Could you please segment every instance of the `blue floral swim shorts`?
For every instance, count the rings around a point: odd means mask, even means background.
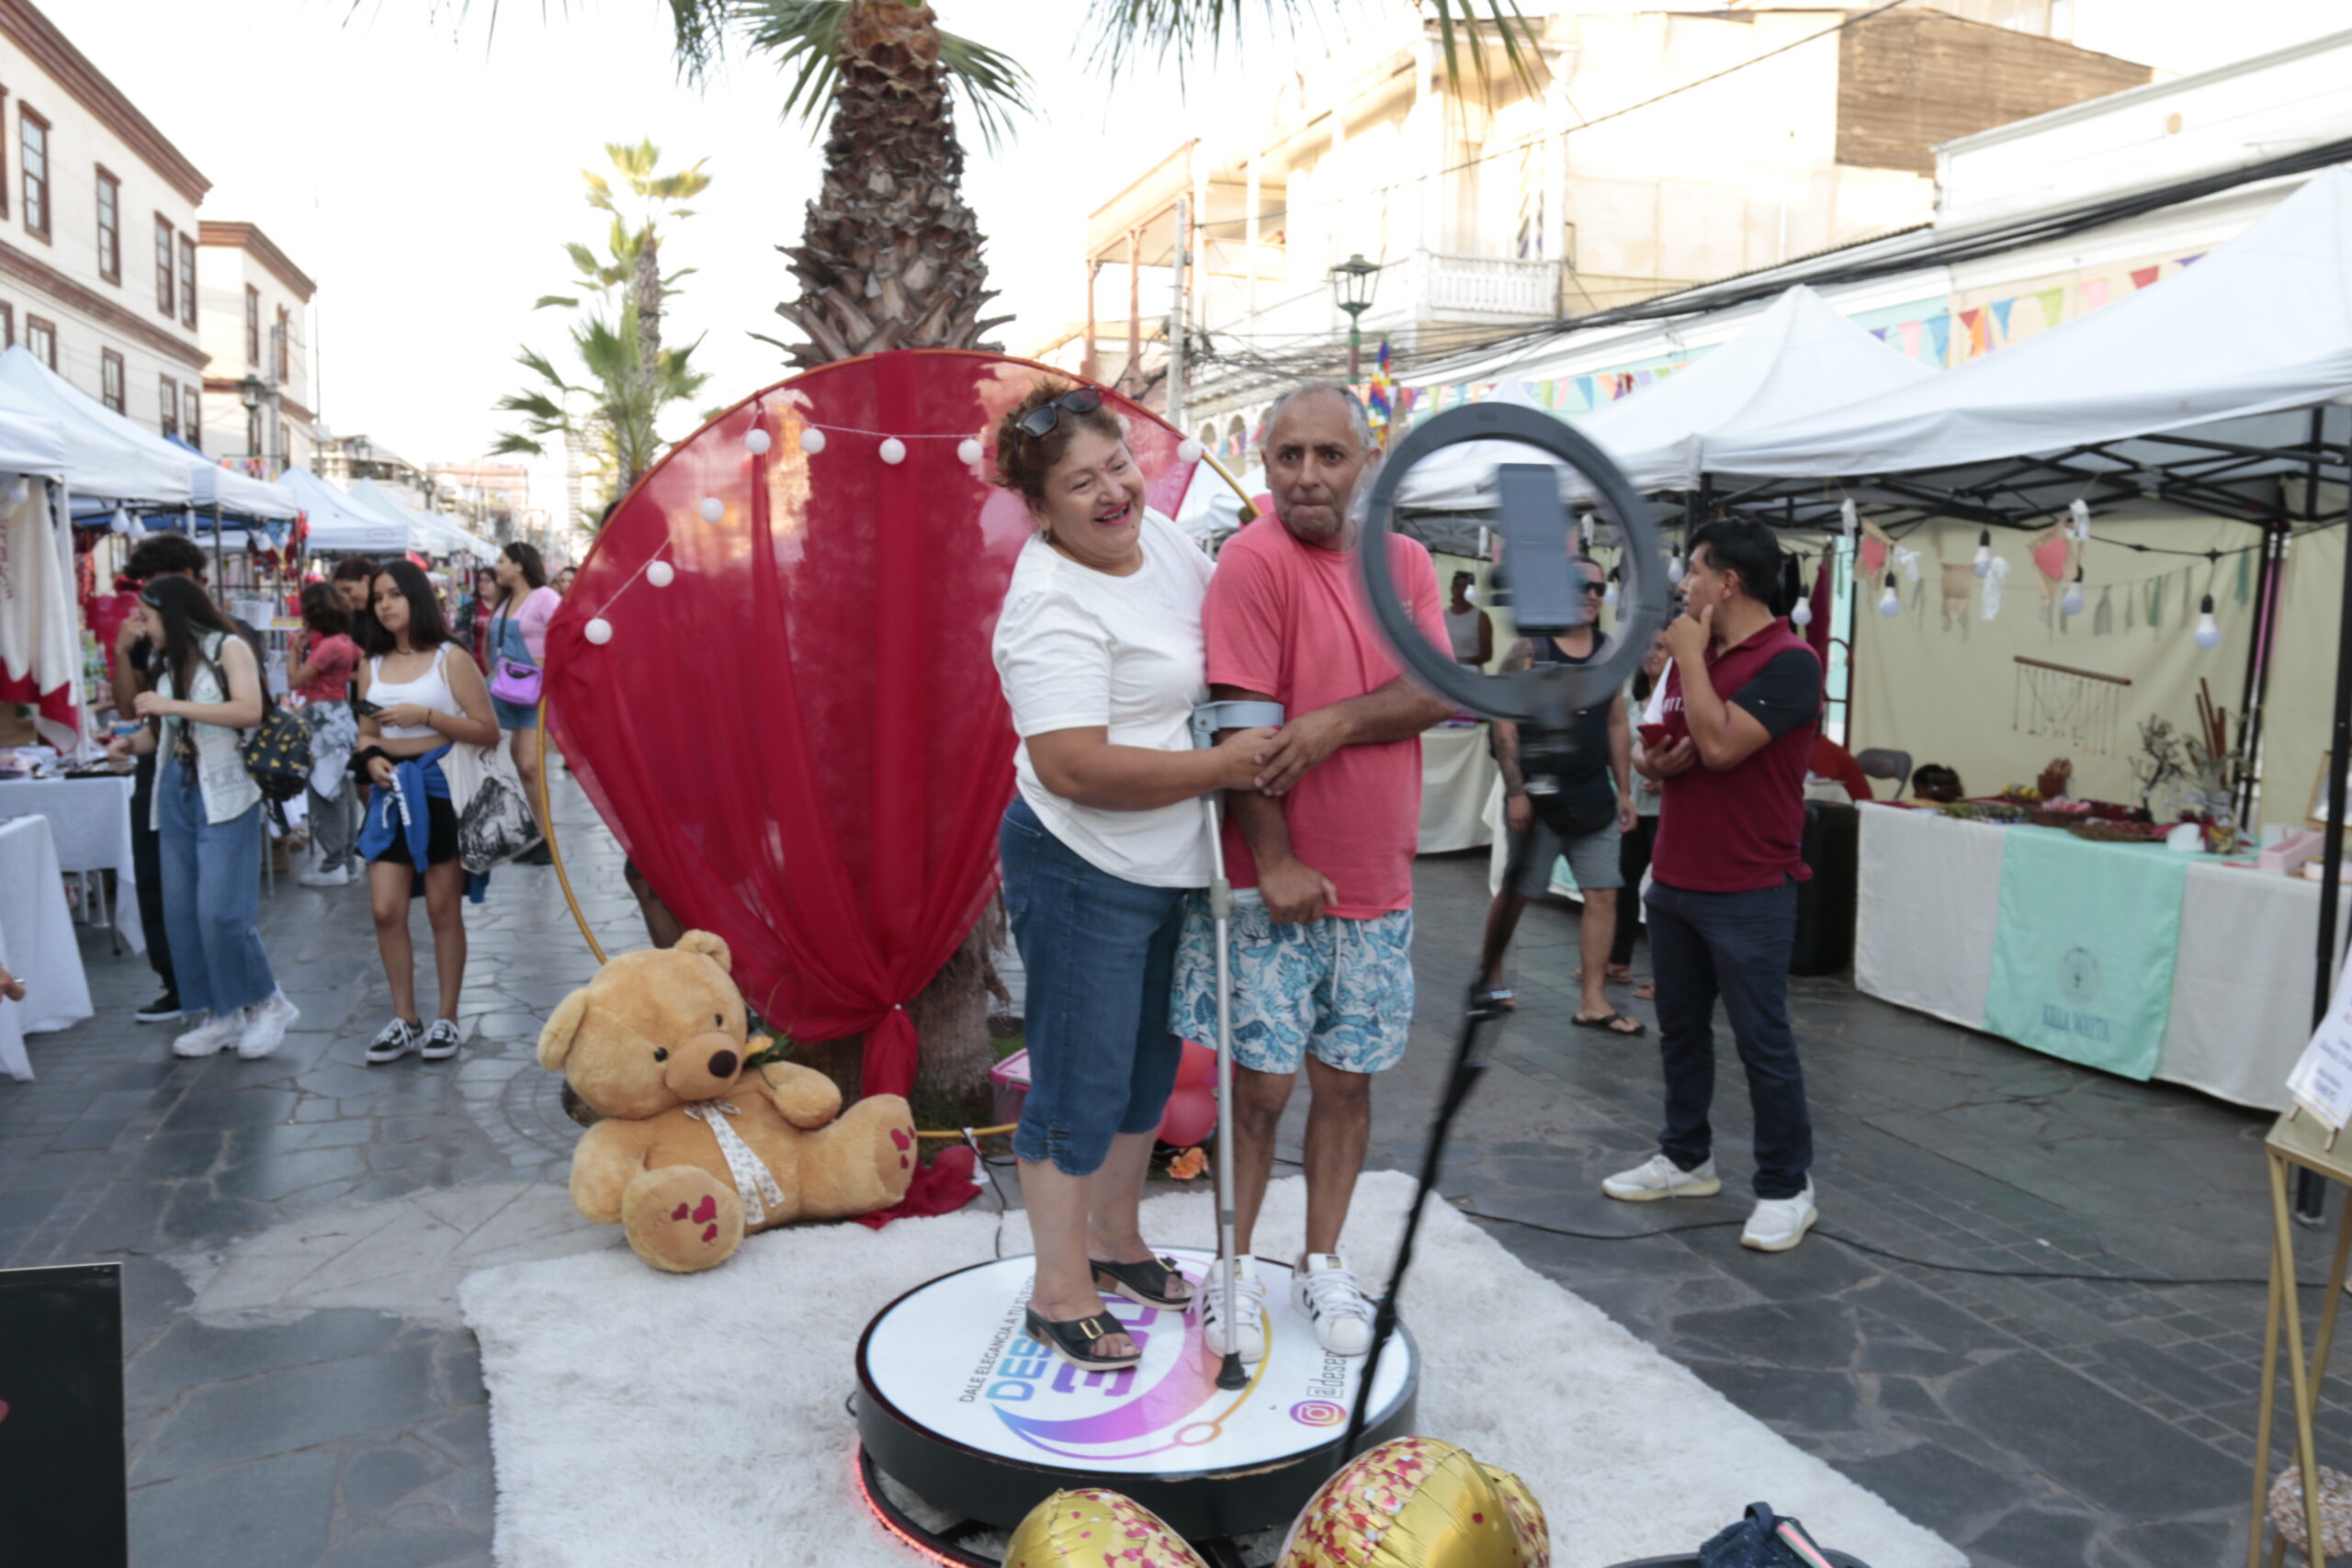
[[[1405,1054],[1416,995],[1410,956],[1412,917],[1409,908],[1370,919],[1323,918],[1311,923],[1276,924],[1256,897],[1237,893],[1231,929],[1232,998],[1230,1007],[1236,1063],[1269,1074],[1295,1074],[1308,1050],[1328,1066],[1366,1075],[1393,1066]],[[1216,1038],[1215,928],[1204,892],[1189,897],[1176,961],[1170,1032],[1214,1047]]]

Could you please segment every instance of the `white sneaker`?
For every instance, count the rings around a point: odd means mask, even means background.
[[[244,1031],[246,1009],[210,1011],[204,1022],[180,1034],[174,1040],[172,1049],[175,1055],[185,1058],[199,1058],[214,1055],[232,1043]]]
[[[1643,1201],[1673,1198],[1701,1198],[1717,1195],[1723,1187],[1711,1156],[1695,1169],[1685,1171],[1661,1151],[1636,1168],[1605,1178],[1601,1188],[1606,1196],[1622,1201]]]
[[[1371,1347],[1374,1310],[1363,1292],[1356,1276],[1346,1268],[1340,1254],[1304,1254],[1294,1269],[1292,1286],[1294,1306],[1312,1322],[1318,1343],[1328,1353],[1351,1357],[1363,1354]]]
[[[437,1018],[420,1036],[420,1056],[428,1061],[444,1060],[456,1055],[460,1047],[461,1037],[458,1024],[450,1019]]]
[[[288,1028],[300,1016],[299,1009],[278,989],[263,1002],[246,1010],[246,1029],[236,1045],[240,1058],[257,1059],[268,1056],[277,1048]]]
[[[1781,1252],[1795,1248],[1817,1218],[1813,1185],[1808,1178],[1804,1190],[1792,1198],[1759,1201],[1742,1232],[1741,1245],[1763,1252]]]
[[[371,1042],[364,1054],[367,1065],[384,1065],[397,1060],[417,1047],[422,1036],[422,1030],[396,1016]]]
[[[1264,1305],[1264,1288],[1255,1274],[1253,1258],[1240,1258],[1237,1282],[1238,1325],[1229,1325],[1226,1321],[1225,1260],[1211,1264],[1196,1294],[1204,1338],[1212,1353],[1221,1358],[1238,1349],[1244,1365],[1261,1361],[1265,1355],[1268,1335]]]
[[[297,881],[300,886],[311,887],[332,887],[346,886],[352,881],[352,872],[347,863],[330,869],[312,869],[304,871],[298,875]]]

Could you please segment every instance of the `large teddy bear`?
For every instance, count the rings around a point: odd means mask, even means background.
[[[578,1212],[594,1223],[623,1224],[633,1249],[653,1268],[680,1273],[713,1268],[732,1255],[747,1234],[800,1220],[849,1218],[892,1207],[905,1195],[914,1176],[915,1145],[909,1105],[900,1096],[873,1095],[842,1112],[841,1092],[828,1077],[786,1061],[743,1066],[768,1041],[746,1036],[746,1004],[729,976],[732,955],[719,936],[689,931],[673,948],[617,955],[556,1009],[540,1035],[537,1055],[543,1067],[561,1071],[576,1094],[600,1116],[575,1149],[569,1189]]]

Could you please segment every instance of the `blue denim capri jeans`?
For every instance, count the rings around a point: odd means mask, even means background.
[[[1012,1144],[1020,1160],[1051,1163],[1070,1177],[1089,1176],[1103,1164],[1114,1134],[1152,1132],[1162,1119],[1180,1063],[1182,1042],[1167,1029],[1174,962],[1187,890],[1141,886],[1102,872],[1064,845],[1018,795],[1002,818],[1000,834],[1005,904],[1025,973],[1024,1026],[1031,1083]]]

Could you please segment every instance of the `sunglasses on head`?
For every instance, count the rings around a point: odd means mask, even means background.
[[[1079,388],[1031,411],[1017,422],[1016,429],[1030,437],[1042,437],[1057,427],[1064,411],[1081,417],[1097,410],[1102,402],[1102,391],[1093,388]]]

